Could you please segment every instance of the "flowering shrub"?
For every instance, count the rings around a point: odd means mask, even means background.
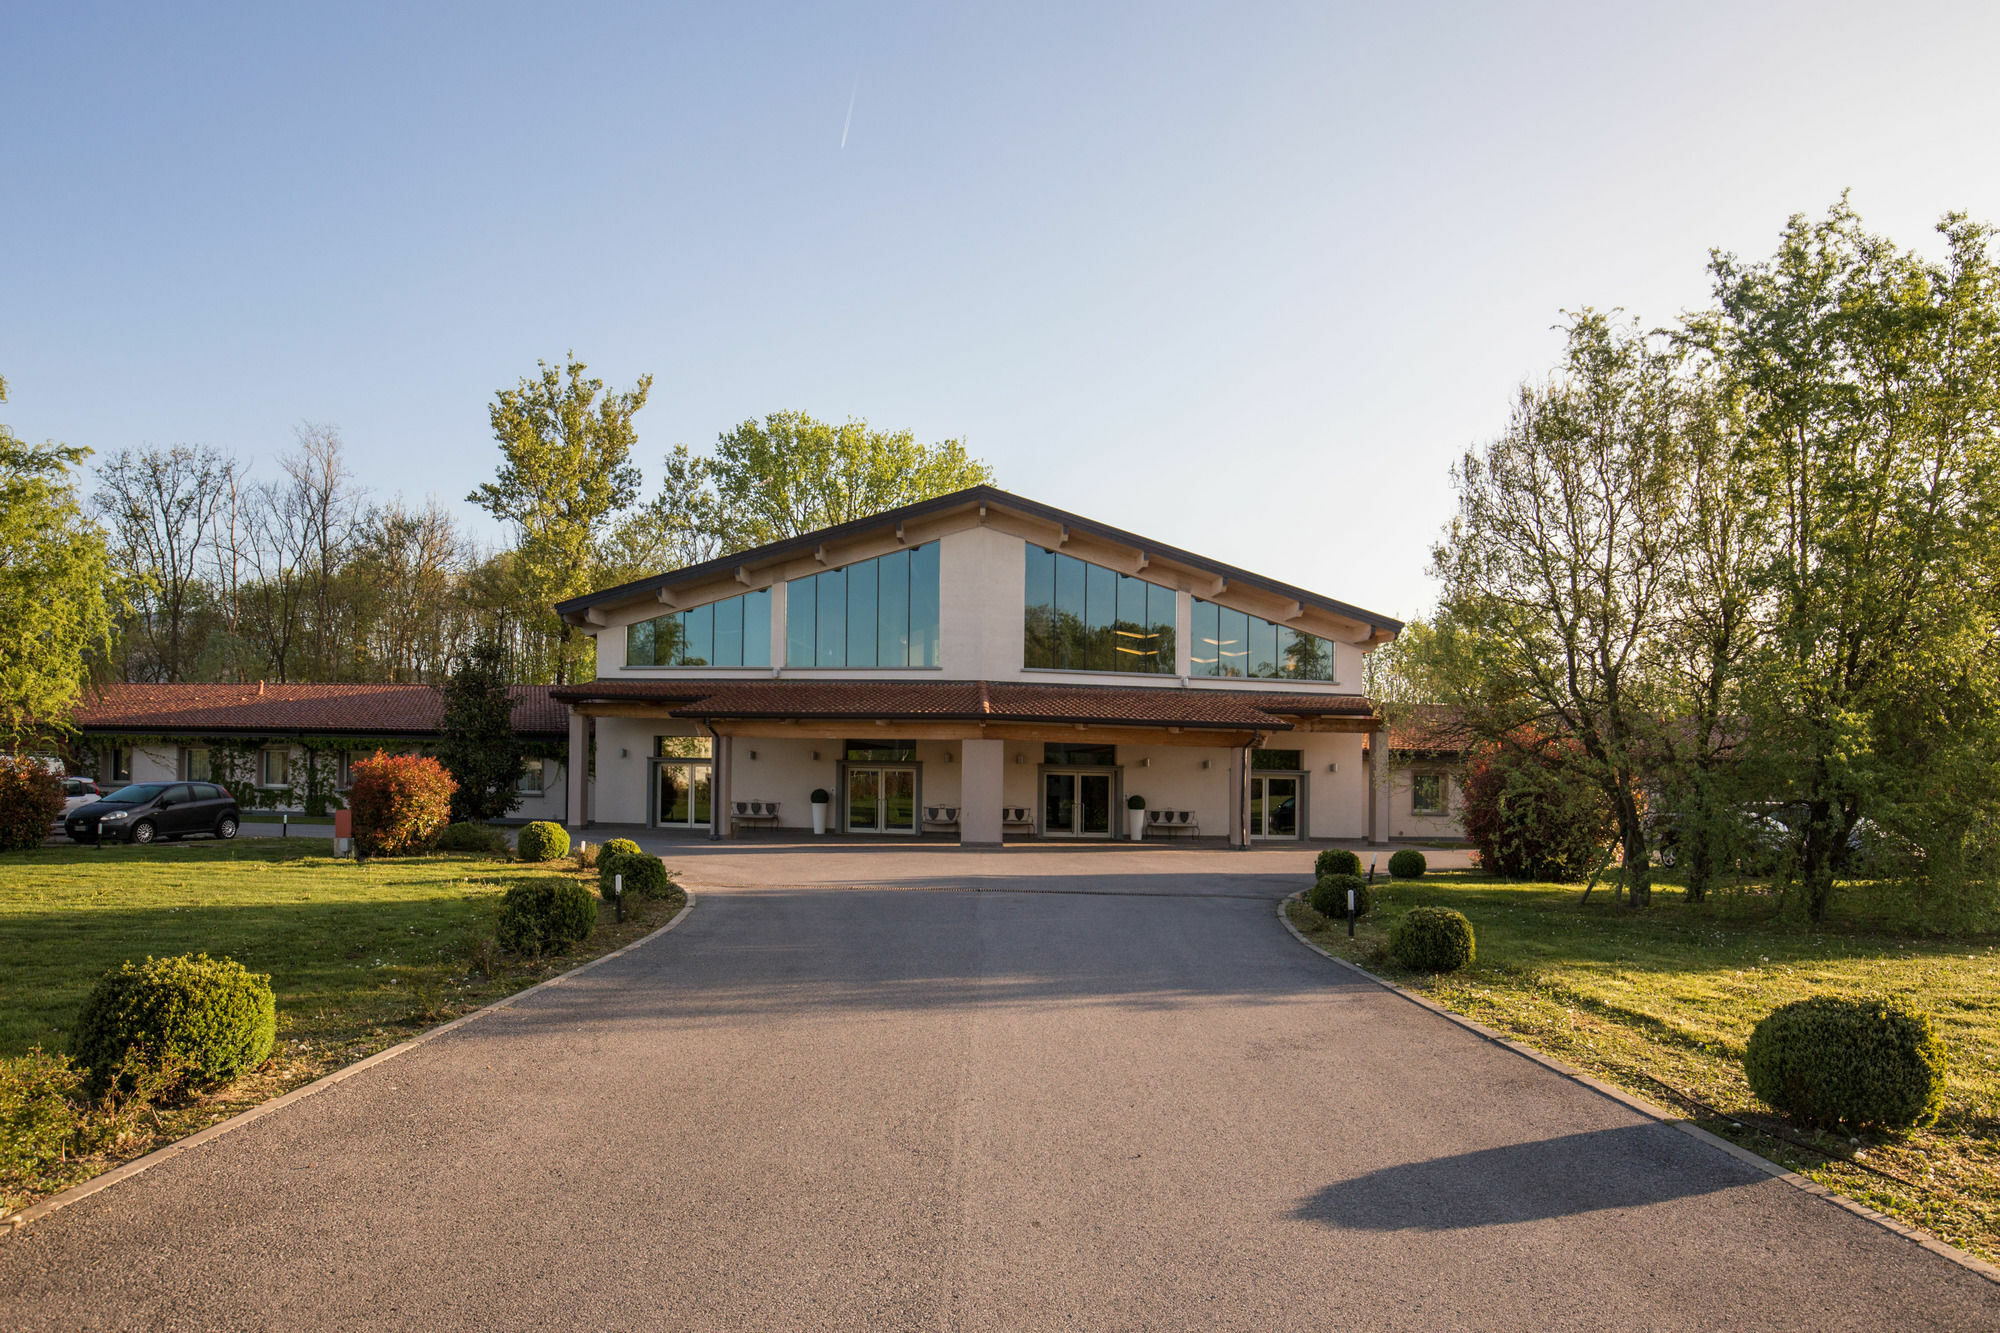
[[[424,756],[391,756],[379,751],[372,758],[354,763],[349,798],[356,851],[362,856],[419,854],[433,850],[450,822],[452,796],[458,784],[435,758]]]
[[[0,851],[25,850],[39,845],[48,835],[50,828],[62,815],[65,803],[63,781],[42,764],[28,758],[0,756]]]

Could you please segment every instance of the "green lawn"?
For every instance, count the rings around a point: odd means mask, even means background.
[[[1994,934],[1949,938],[1897,933],[1881,926],[1898,915],[1896,903],[1864,886],[1844,886],[1835,903],[1843,917],[1820,928],[1784,919],[1770,896],[1738,893],[1696,908],[1671,884],[1658,890],[1651,909],[1636,914],[1598,894],[1585,906],[1576,886],[1505,883],[1465,871],[1378,886],[1376,906],[1350,942],[1343,922],[1328,921],[1300,902],[1288,906],[1293,921],[1316,943],[1529,1045],[1650,1100],[1690,1112],[1700,1123],[1878,1209],[1991,1260],[2000,1259],[2000,957]],[[1742,1053],[1755,1022],[1781,1003],[1815,994],[1891,995],[1933,1013],[1949,1046],[1951,1062],[1945,1110],[1937,1125],[1905,1136],[1813,1136],[1788,1127],[1752,1096],[1741,1070]],[[1464,974],[1441,978],[1402,972],[1384,954],[1388,930],[1403,912],[1416,905],[1453,906],[1473,921],[1477,938],[1476,965]],[[1840,1155],[1835,1162],[1794,1147],[1765,1131],[1782,1131]],[[1714,1118],[1676,1101],[1661,1083],[1720,1111]]]
[[[140,1117],[116,1148],[27,1179],[0,1179],[0,1211],[65,1186],[638,937],[668,919],[680,901],[636,905],[621,926],[605,906],[594,938],[567,956],[532,963],[500,956],[491,941],[498,898],[513,884],[550,874],[595,876],[564,862],[539,867],[480,857],[444,856],[360,863],[332,858],[328,841],[296,838],[104,848],[57,847],[0,856],[0,1058],[67,1049],[70,1026],[87,991],[102,973],[128,958],[206,951],[270,974],[277,998],[278,1043],[267,1067],[210,1097]]]

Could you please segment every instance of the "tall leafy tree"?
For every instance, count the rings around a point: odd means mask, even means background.
[[[233,489],[236,468],[232,460],[212,448],[180,445],[122,451],[99,467],[95,507],[110,527],[115,561],[133,578],[133,611],[123,626],[121,655],[127,679],[178,681],[189,677],[200,654],[211,585],[206,569],[214,526]]]
[[[1446,541],[1434,549],[1433,572],[1442,585],[1439,613],[1459,654],[1457,700],[1474,728],[1498,739],[1530,726],[1572,738],[1577,759],[1615,815],[1627,883],[1635,907],[1650,900],[1650,845],[1642,797],[1654,700],[1650,698],[1646,656],[1667,608],[1667,551],[1682,517],[1687,406],[1671,351],[1642,333],[1588,310],[1570,322],[1562,371],[1545,384],[1523,386],[1507,430],[1485,449],[1469,451],[1454,471],[1459,507]]]
[[[910,430],[891,432],[872,430],[865,421],[851,420],[837,426],[798,412],[777,412],[759,421],[747,420],[720,437],[711,461],[713,483],[726,524],[722,539],[731,547],[756,545],[846,522],[894,507],[994,480],[991,467],[970,455],[958,439],[923,445]]]
[[[1932,875],[1949,875],[1992,819],[1991,768],[2000,755],[1996,724],[1995,646],[2000,640],[2000,546],[1991,539],[2000,515],[2000,279],[1990,254],[1991,230],[1953,214],[1940,223],[1946,254],[1929,260],[1867,232],[1844,200],[1819,221],[1792,218],[1773,257],[1751,264],[1720,253],[1711,262],[1717,309],[1696,326],[1743,404],[1748,485],[1773,536],[1762,570],[1758,643],[1747,664],[1744,710],[1777,795],[1792,803],[1800,833],[1798,872],[1811,918],[1824,917],[1843,857],[1864,817],[1895,827],[1923,846]]]
[[[468,498],[514,529],[517,540],[517,584],[524,602],[517,611],[535,639],[531,660],[522,665],[540,677],[560,683],[588,672],[587,651],[571,637],[552,610],[555,601],[590,590],[599,575],[599,546],[617,517],[635,498],[641,477],[630,456],[636,437],[632,419],[647,401],[652,377],[643,375],[629,393],[609,392],[572,353],[562,368],[539,362],[539,373],[497,393],[488,415],[503,456],[496,480],[476,488]]]
[[[110,652],[114,611],[123,603],[104,531],[83,513],[72,471],[90,453],[87,449],[50,443],[30,445],[0,425],[0,744],[15,748],[48,731],[64,727],[76,701],[90,679],[94,662],[101,662]],[[0,378],[0,403],[7,397],[5,380]]]
[[[452,820],[490,820],[504,817],[518,806],[521,799],[517,787],[525,757],[524,746],[512,724],[512,702],[505,649],[491,640],[481,640],[458,663],[441,688],[445,706],[437,757],[459,785],[451,798]]]

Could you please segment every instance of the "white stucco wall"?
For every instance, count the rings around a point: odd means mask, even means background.
[[[1463,836],[1463,795],[1455,778],[1446,765],[1398,763],[1392,766],[1390,777],[1390,837],[1395,838],[1459,838]],[[1441,774],[1446,811],[1440,814],[1418,814],[1414,808],[1413,774],[1421,772]]]

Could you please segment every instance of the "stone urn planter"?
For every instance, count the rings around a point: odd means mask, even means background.
[[[827,830],[830,795],[825,789],[815,789],[811,795],[811,804],[813,831],[816,836],[824,836]]]
[[[1144,796],[1134,794],[1127,798],[1128,827],[1130,840],[1136,842],[1143,840],[1146,823],[1146,805]]]

